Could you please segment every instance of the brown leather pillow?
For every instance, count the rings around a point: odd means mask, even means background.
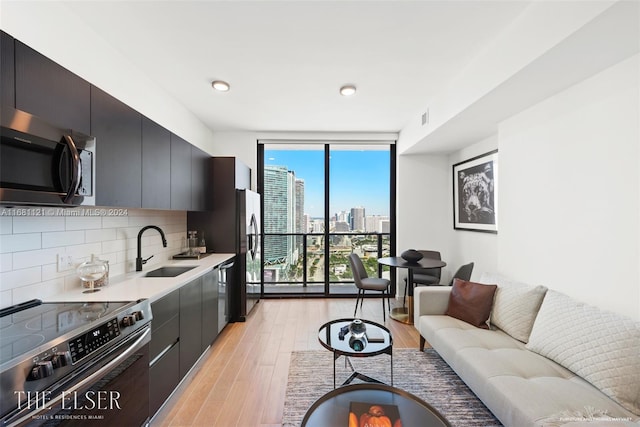
[[[487,322],[489,318],[493,304],[494,295],[498,285],[489,285],[455,279],[453,285],[450,295],[448,306],[445,314],[463,321],[480,328],[489,329]]]

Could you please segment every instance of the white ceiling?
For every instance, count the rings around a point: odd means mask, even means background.
[[[64,4],[93,28],[96,33],[213,130],[397,132],[410,120],[419,116],[429,101],[489,43],[529,5],[527,1],[265,1],[71,1]],[[219,93],[211,90],[210,82],[221,78],[231,84],[231,92]],[[338,88],[345,83],[355,84],[359,90],[355,96],[346,98],[339,95]]]

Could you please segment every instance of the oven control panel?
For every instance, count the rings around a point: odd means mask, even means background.
[[[108,343],[112,340],[120,336],[120,330],[117,318],[114,318],[81,335],[76,337],[69,341],[69,346],[72,362],[74,363],[87,356]]]

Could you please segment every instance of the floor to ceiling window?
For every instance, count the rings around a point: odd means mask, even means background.
[[[348,295],[356,292],[347,256],[353,252],[361,256],[370,276],[389,276],[389,272],[380,268],[376,261],[380,256],[387,256],[394,250],[395,192],[395,146],[391,143],[340,144],[336,143],[288,143],[260,141],[258,148],[260,169],[258,179],[259,190],[263,197],[263,295]]]

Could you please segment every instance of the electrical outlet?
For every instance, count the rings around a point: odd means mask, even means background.
[[[74,268],[74,260],[72,255],[69,255],[65,253],[62,253],[58,254],[58,259],[57,268],[58,272],[61,272],[70,270]]]

